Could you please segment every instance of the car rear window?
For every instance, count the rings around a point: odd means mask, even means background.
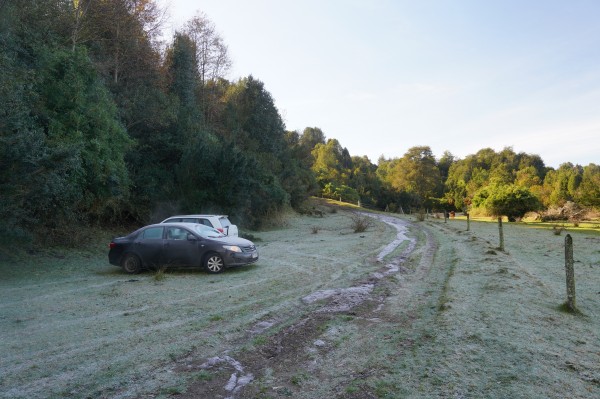
[[[219,219],[221,223],[221,224],[224,228],[230,226],[231,224],[231,223],[227,217],[220,217]]]

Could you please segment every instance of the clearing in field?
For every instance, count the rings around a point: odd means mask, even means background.
[[[0,263],[0,326],[3,337],[0,353],[0,398],[87,397],[112,398],[197,397],[224,398],[402,398],[406,397],[519,398],[587,398],[600,397],[600,236],[573,231],[578,314],[565,312],[564,236],[515,224],[505,224],[505,252],[497,250],[497,227],[494,223],[472,222],[469,233],[463,220],[430,219],[422,222],[391,215],[372,215],[374,222],[365,232],[354,233],[350,212],[322,205],[322,217],[293,216],[285,228],[255,233],[261,257],[257,264],[212,276],[200,270],[152,272],[131,276],[108,264],[105,249],[74,253],[57,251],[30,256],[22,261]]]

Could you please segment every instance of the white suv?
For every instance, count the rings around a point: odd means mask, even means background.
[[[229,236],[238,236],[238,228],[230,222],[227,215],[176,215],[168,218],[161,222],[162,223],[182,222],[187,223],[193,223],[202,224],[213,228]]]

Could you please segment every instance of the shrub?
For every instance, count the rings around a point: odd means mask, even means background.
[[[154,274],[153,279],[158,282],[164,280],[166,277],[166,273],[165,275],[166,270],[166,266],[162,266],[156,270]]]
[[[364,214],[354,213],[350,216],[352,221],[351,226],[354,232],[354,233],[358,233],[366,231],[370,227],[372,226],[372,219]]]
[[[500,215],[507,216],[509,221],[514,221],[523,217],[527,212],[539,209],[540,203],[538,199],[531,192],[528,188],[511,184],[509,185],[493,185],[484,187],[475,193],[473,200],[474,207],[479,207],[484,208],[492,215]]]

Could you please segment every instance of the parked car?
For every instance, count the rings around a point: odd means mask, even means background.
[[[228,267],[248,265],[257,261],[259,256],[256,246],[250,241],[239,237],[226,236],[217,230],[201,224],[189,223],[163,223],[145,226],[123,237],[114,238],[109,245],[110,250],[108,255],[110,264],[122,267],[126,273],[137,273],[143,270],[165,266],[192,267],[203,267],[210,273],[219,273]]]
[[[213,228],[228,236],[238,236],[238,227],[231,223],[227,215],[177,215],[165,219],[162,223],[182,222],[187,223],[196,223],[205,225]]]

